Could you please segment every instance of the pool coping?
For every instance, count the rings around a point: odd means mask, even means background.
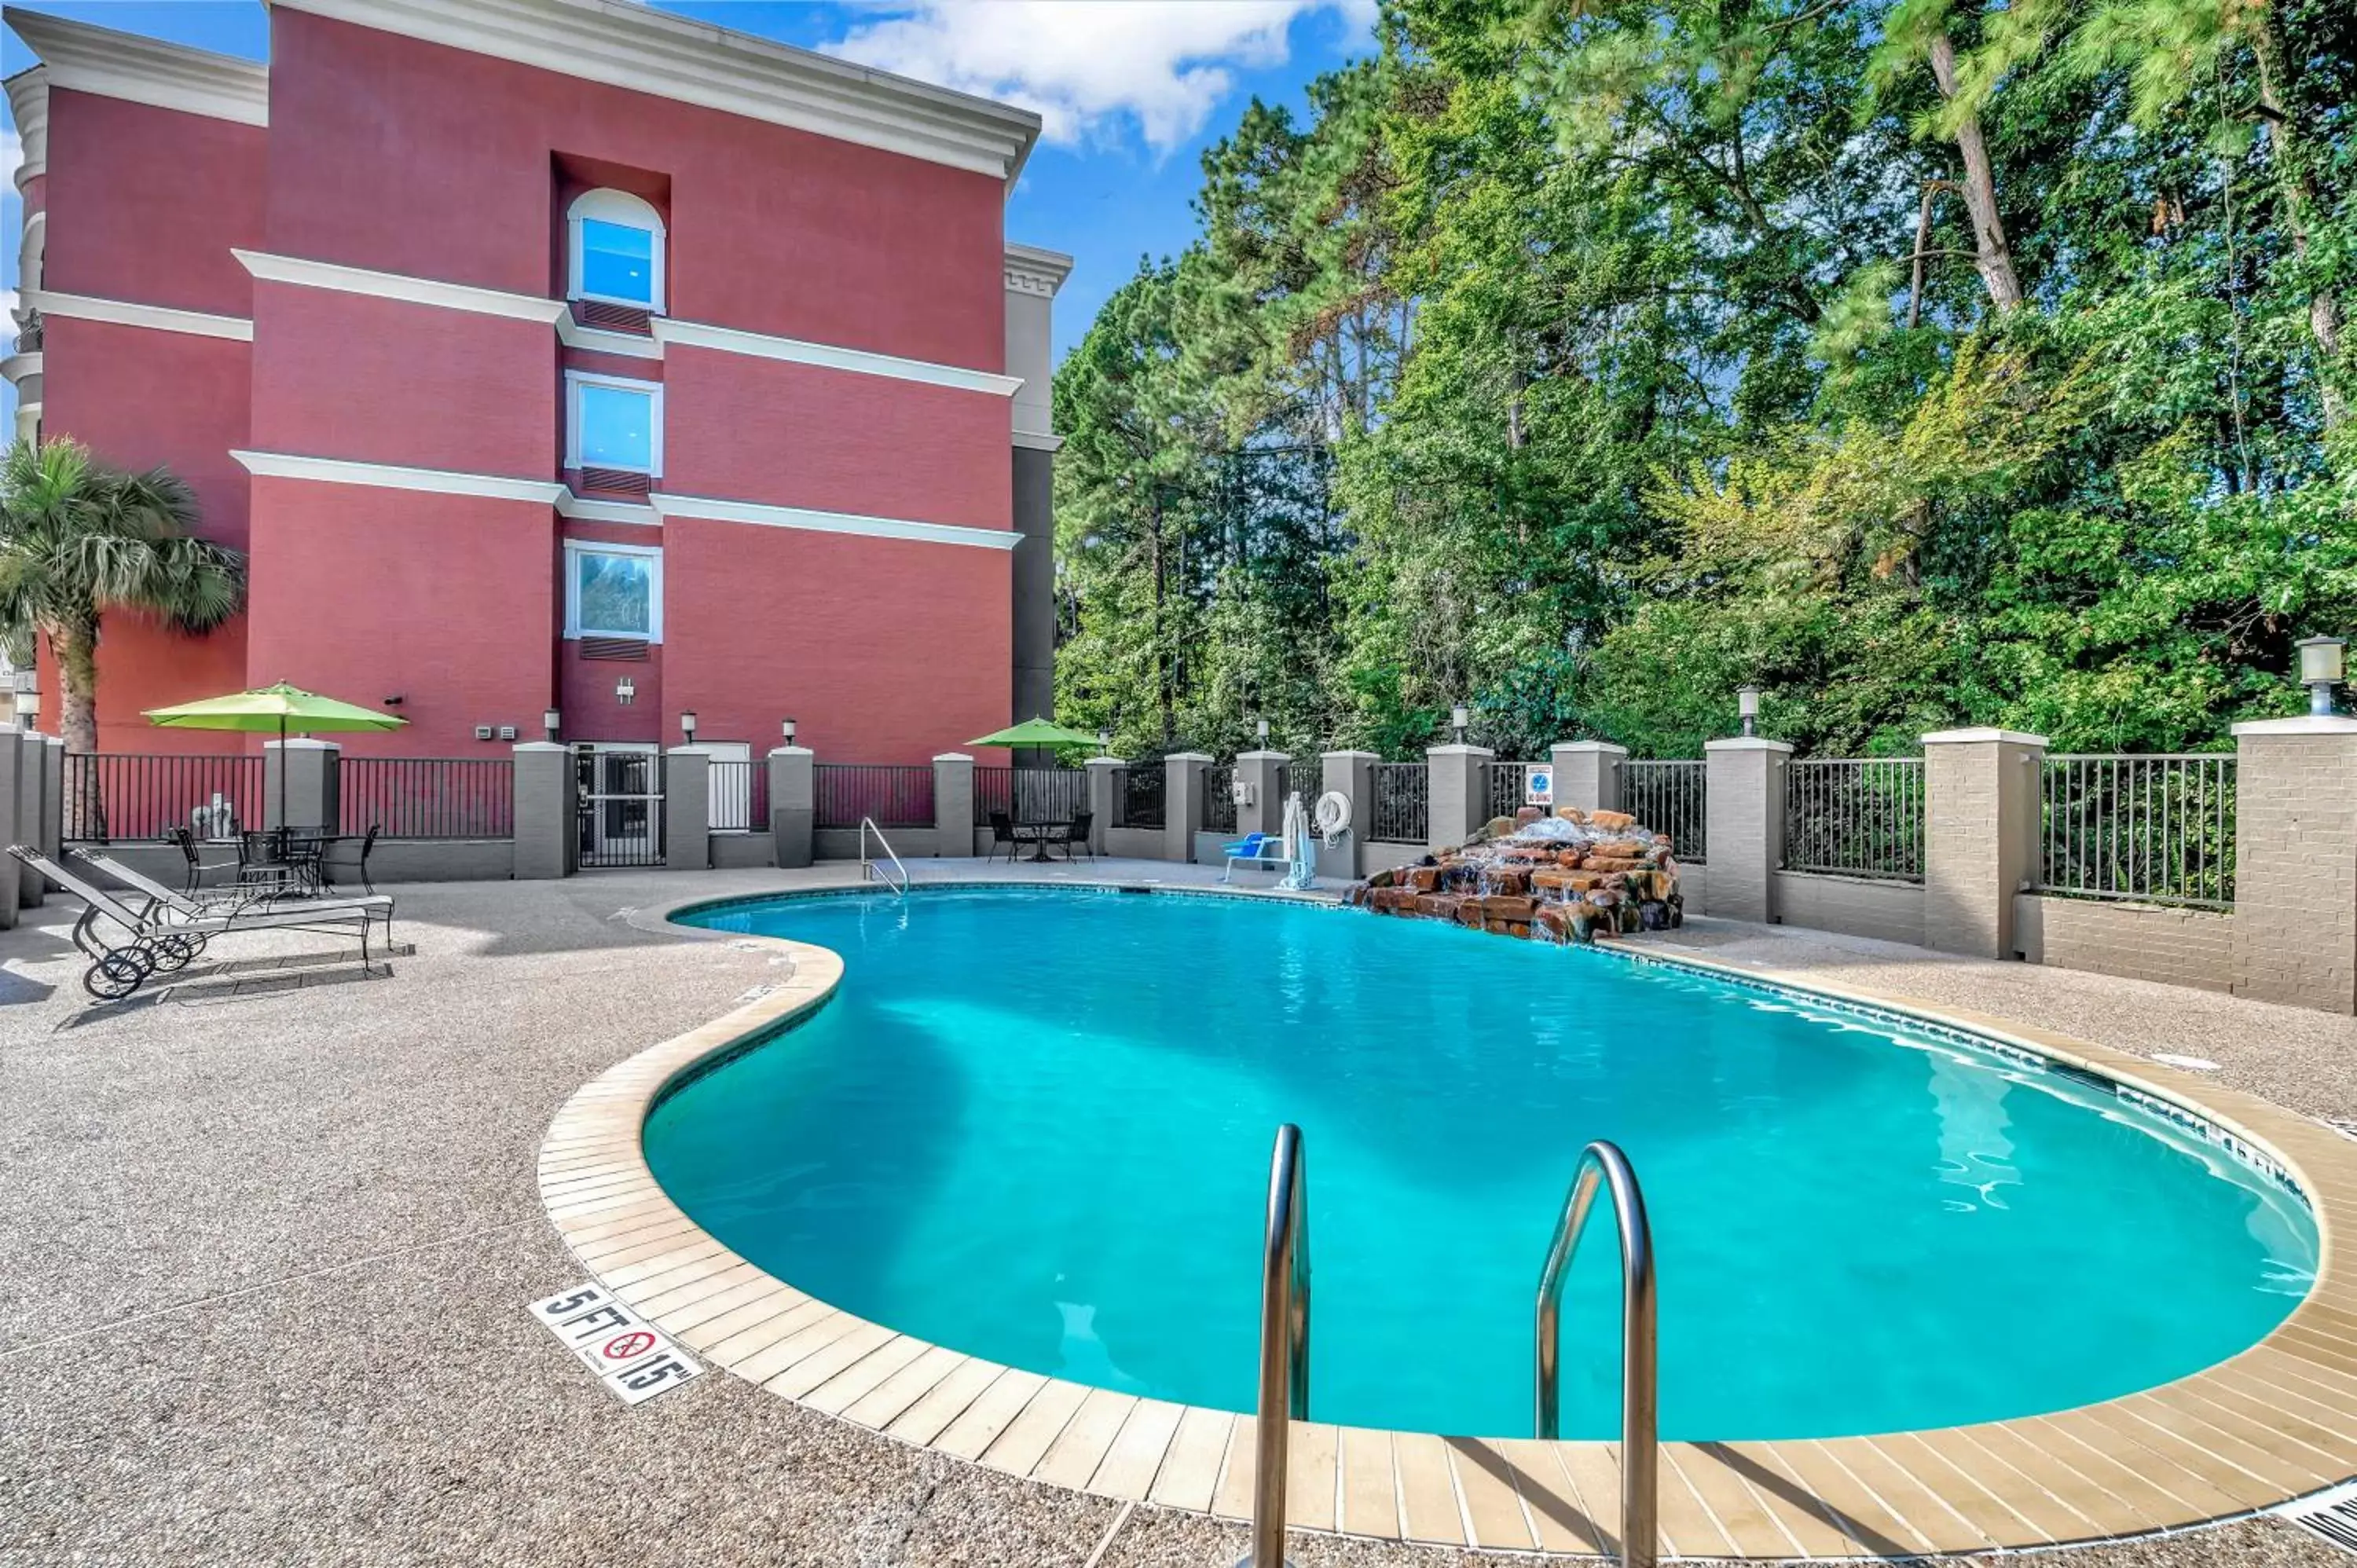
[[[1974,1012],[1850,986],[1790,979],[1639,943],[1605,943],[1601,951],[1949,1029],[2123,1084],[2229,1133],[2280,1165],[2307,1198],[2319,1232],[2317,1279],[2307,1296],[2274,1331],[2230,1359],[2139,1393],[2045,1415],[1867,1437],[1662,1444],[1661,1516],[1663,1554],[1723,1560],[1917,1556],[2093,1542],[2224,1522],[2332,1486],[2357,1472],[2357,1272],[2335,1254],[2335,1231],[2357,1225],[2357,1143],[2271,1102],[2109,1047]],[[859,891],[845,886],[682,900],[630,915],[644,929],[768,947],[787,961],[782,981],[705,1025],[628,1058],[576,1091],[551,1122],[537,1164],[543,1202],[569,1251],[634,1310],[705,1360],[791,1401],[907,1443],[1082,1493],[1242,1520],[1250,1517],[1254,1417],[1095,1389],[974,1358],[873,1324],[809,1295],[733,1252],[673,1203],[645,1165],[640,1131],[651,1108],[679,1084],[789,1028],[828,1001],[845,972],[842,957],[817,944],[676,925],[673,916],[737,902]],[[1417,1544],[1587,1555],[1618,1551],[1618,1444],[1384,1432],[1311,1421],[1290,1431],[1290,1527]],[[1325,905],[1330,898],[1105,878],[1047,885]],[[1041,885],[965,876],[917,890]]]

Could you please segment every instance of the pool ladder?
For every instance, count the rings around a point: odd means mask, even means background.
[[[905,897],[910,882],[907,870],[882,831],[870,817],[863,817],[860,828],[860,858],[862,881],[879,880],[893,887],[899,897]],[[899,875],[897,879],[879,863],[871,860],[868,851],[868,840],[871,833]]]
[[[1623,1290],[1620,1561],[1624,1568],[1655,1568],[1658,1559],[1658,1407],[1656,1306],[1652,1235],[1641,1188],[1627,1157],[1615,1144],[1599,1139],[1583,1150],[1542,1272],[1536,1303],[1536,1434],[1546,1441],[1559,1438],[1559,1308],[1564,1282],[1600,1186],[1610,1191],[1620,1235]],[[1300,1128],[1288,1122],[1278,1129],[1272,1157],[1263,1266],[1261,1334],[1256,1406],[1254,1502],[1250,1551],[1237,1568],[1283,1568],[1289,1426],[1308,1416],[1310,1279],[1306,1196],[1306,1155]],[[1268,1419],[1280,1407],[1286,1419]]]

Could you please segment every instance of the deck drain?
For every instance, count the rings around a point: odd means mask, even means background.
[[[2352,1481],[2285,1505],[2275,1510],[2279,1516],[2352,1554],[2357,1554],[2357,1481]]]

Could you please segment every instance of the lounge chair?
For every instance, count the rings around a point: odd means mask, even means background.
[[[272,908],[281,913],[294,913],[298,906],[273,902],[285,895],[280,888],[265,884],[245,884],[238,886],[199,891],[196,895],[178,894],[113,856],[91,849],[78,848],[66,851],[70,859],[85,864],[145,899],[142,918],[176,915],[183,919],[223,917],[241,911],[256,912]],[[369,895],[328,898],[303,898],[298,905],[302,912],[363,910],[383,920],[389,946],[394,900],[390,895]]]
[[[1290,868],[1292,862],[1282,835],[1255,832],[1236,843],[1224,845],[1222,851],[1224,861],[1222,880],[1223,884],[1230,882],[1232,871],[1241,864],[1282,870]]]
[[[358,937],[363,967],[370,960],[369,928],[372,920],[383,918],[390,931],[390,900],[382,911],[370,906],[314,903],[297,908],[256,903],[189,916],[172,910],[140,911],[32,847],[11,844],[7,854],[81,900],[85,907],[71,930],[72,940],[91,961],[82,981],[91,996],[110,1002],[129,996],[155,972],[177,971],[193,959],[212,937],[250,930],[285,929]],[[128,932],[128,941],[111,944],[97,933],[102,919]]]

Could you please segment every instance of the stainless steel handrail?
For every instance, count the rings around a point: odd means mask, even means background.
[[[1559,1309],[1564,1283],[1600,1182],[1609,1186],[1617,1218],[1623,1278],[1621,1562],[1625,1568],[1654,1568],[1658,1558],[1657,1474],[1658,1419],[1656,1297],[1652,1238],[1641,1187],[1626,1156],[1614,1144],[1599,1140],[1584,1148],[1541,1275],[1536,1305],[1536,1429],[1541,1440],[1559,1438]]]
[[[1308,1419],[1310,1281],[1306,1194],[1306,1155],[1300,1128],[1288,1122],[1277,1130],[1272,1157],[1265,1241],[1256,1426],[1254,1494],[1251,1549],[1238,1568],[1283,1568],[1290,1422]]]
[[[879,879],[895,887],[898,896],[905,897],[909,883],[909,873],[882,831],[870,817],[863,817],[860,828],[860,854],[862,880]],[[900,875],[897,884],[870,860],[867,848],[868,834],[872,833]]]

